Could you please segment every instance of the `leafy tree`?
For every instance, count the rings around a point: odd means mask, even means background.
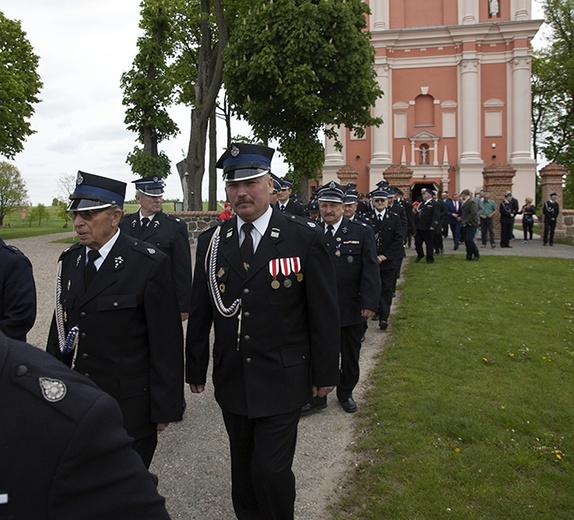
[[[382,93],[378,86],[374,69],[374,53],[366,27],[367,4],[359,0],[255,0],[250,12],[231,34],[225,54],[226,64],[224,75],[225,86],[231,106],[242,117],[250,123],[256,136],[264,140],[274,138],[278,140],[280,149],[293,169],[292,176],[296,182],[309,178],[316,178],[324,160],[324,147],[318,136],[321,129],[341,146],[334,128],[343,125],[359,135],[364,135],[365,127],[382,124],[382,119],[371,117],[371,108]]]
[[[0,226],[4,225],[4,218],[15,210],[26,204],[27,198],[27,192],[25,183],[18,169],[8,162],[2,161],[0,164]]]
[[[37,72],[39,58],[34,54],[33,49],[21,27],[21,22],[8,19],[0,11],[0,86],[0,124],[2,128],[0,135],[0,154],[10,159],[23,150],[26,138],[34,133],[28,120],[34,113],[34,104],[41,101],[37,96],[43,85],[40,77]]]
[[[146,0],[142,3],[140,27],[145,33],[137,41],[138,51],[131,70],[121,76],[121,86],[124,92],[123,104],[127,106],[125,119],[128,129],[136,133],[143,149],[137,146],[128,154],[127,161],[133,172],[139,176],[159,175],[165,178],[170,172],[170,160],[164,152],[158,151],[158,143],[179,133],[179,129],[167,112],[167,108],[173,101],[173,84],[169,72],[168,60],[173,54],[173,43],[171,36],[172,3],[162,0]]]
[[[543,4],[545,19],[551,31],[547,46],[533,57],[533,122],[534,128],[533,143],[535,158],[540,151],[549,160],[566,166],[570,172],[567,177],[564,195],[564,206],[574,208],[574,148],[573,144],[574,134],[574,0],[545,0]]]

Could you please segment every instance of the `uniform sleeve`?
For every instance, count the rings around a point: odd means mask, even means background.
[[[79,423],[62,457],[54,478],[50,498],[48,517],[63,519],[81,518],[87,520],[91,519],[116,518],[145,520],[170,518],[165,508],[164,498],[159,495],[150,475],[139,456],[131,447],[132,439],[128,437],[122,425],[122,417],[117,403],[109,396],[102,394],[90,408]]]
[[[11,252],[6,252],[1,261],[6,262],[2,301],[2,314],[0,318],[0,330],[9,337],[20,340],[25,340],[26,335],[34,324],[36,316],[36,291],[31,262],[22,254],[15,255]]]
[[[380,272],[376,254],[375,242],[370,228],[365,228],[364,238],[362,242],[362,246],[361,259],[362,265],[360,290],[361,294],[361,309],[367,309],[373,311],[377,311],[381,289],[381,283]]]
[[[337,285],[334,265],[328,253],[323,244],[323,234],[315,233],[309,252],[304,270],[306,285],[306,295],[308,311],[309,332],[311,351],[311,372],[312,384],[317,387],[336,386],[339,381],[340,322],[340,315],[338,306]]]
[[[205,270],[205,258],[207,254],[209,239],[207,235],[201,235],[198,243],[192,287],[192,303],[187,327],[186,344],[186,382],[192,384],[205,384],[210,352],[209,345],[209,336],[213,319],[213,312],[211,298],[209,292],[207,277]]]
[[[183,333],[179,309],[172,279],[170,261],[168,255],[162,255],[162,258],[157,260],[145,288],[144,301],[150,357],[150,411],[152,423],[166,423],[182,420],[183,410]]]
[[[180,312],[185,313],[189,312],[191,301],[191,252],[189,238],[186,225],[182,222],[178,222],[177,229],[174,239],[172,261],[173,276],[175,282]]]

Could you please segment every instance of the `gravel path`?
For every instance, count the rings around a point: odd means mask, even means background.
[[[193,396],[186,387],[187,410],[183,422],[171,425],[161,436],[158,449],[151,469],[160,477],[160,493],[166,497],[168,509],[173,519],[194,520],[225,520],[234,518],[230,497],[230,470],[227,439],[219,409],[213,397],[213,390],[210,383],[205,393]],[[345,414],[334,396],[330,396],[327,409],[301,419],[294,468],[297,479],[296,519],[328,520],[333,517],[328,510],[328,504],[332,503],[345,479],[345,474],[355,463],[352,447],[354,430],[357,423],[357,414]],[[66,245],[52,241],[73,235],[54,235],[13,240],[9,242],[20,248],[30,259],[33,265],[38,295],[38,316],[34,327],[28,337],[29,342],[44,349],[54,305],[54,292],[57,258]],[[574,247],[561,245],[543,247],[539,238],[527,245],[514,239],[512,249],[490,248],[479,249],[485,260],[489,255],[546,256],[551,257],[574,258]],[[362,349],[361,360],[362,378],[354,394],[360,408],[369,377],[369,372],[375,362],[375,356],[384,348],[388,335],[371,324]],[[444,252],[464,255],[464,246],[456,252],[452,251],[452,240],[446,239]],[[414,247],[407,250],[407,256],[414,257]],[[433,268],[422,264],[422,268]]]

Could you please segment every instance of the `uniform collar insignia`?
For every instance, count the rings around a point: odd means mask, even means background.
[[[348,232],[348,228],[347,227],[343,227],[342,229],[342,233],[345,234],[349,233]]]
[[[228,229],[228,230],[226,234],[226,239],[229,239],[233,234],[233,229],[235,228],[232,228]]]
[[[52,402],[58,402],[62,400],[65,396],[67,392],[67,387],[61,380],[53,379],[46,377],[39,377],[39,384],[42,391],[43,396],[47,401]]]
[[[275,239],[279,238],[280,234],[280,229],[278,228],[272,228],[271,231],[270,236]]]
[[[114,258],[114,270],[117,270],[123,266],[124,260],[122,256],[118,256]]]
[[[81,254],[77,257],[76,262],[76,268],[78,267],[82,258],[82,255]]]
[[[154,218],[153,220],[153,224],[154,228],[158,228],[161,224],[158,220]]]

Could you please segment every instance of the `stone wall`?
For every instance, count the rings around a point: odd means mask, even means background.
[[[559,233],[559,229],[557,224],[556,233],[556,237],[563,238],[568,241],[574,242],[574,210],[563,210],[561,209],[560,213],[562,217],[562,233]]]
[[[172,215],[183,220],[187,225],[191,246],[196,246],[198,236],[206,229],[212,226],[217,225],[218,221],[219,211],[192,211],[188,212],[168,212]]]

